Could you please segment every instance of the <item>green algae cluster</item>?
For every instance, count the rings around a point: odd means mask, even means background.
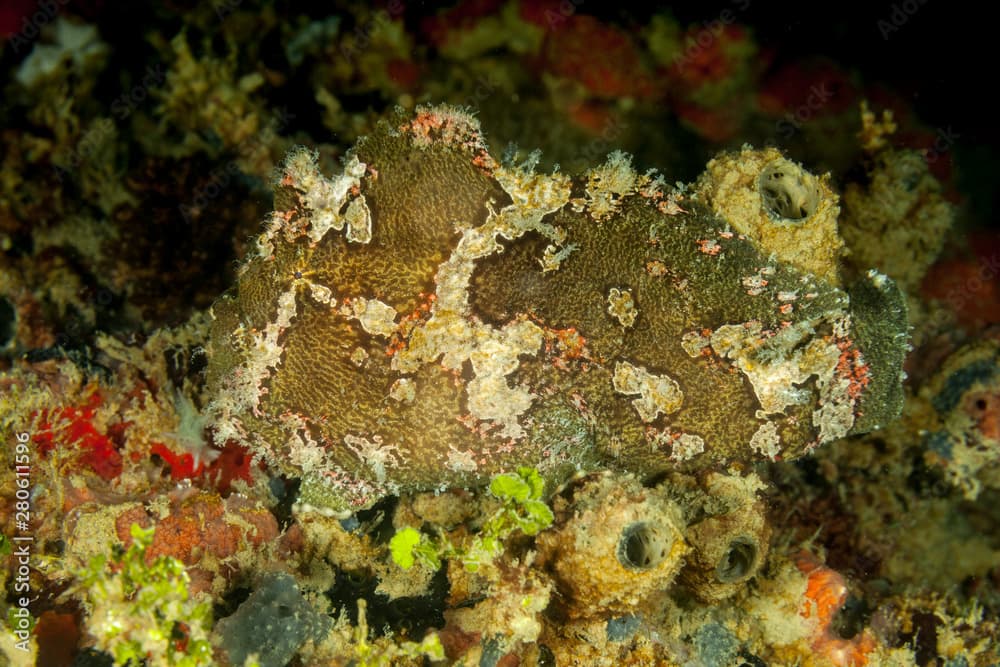
[[[91,625],[96,631],[96,646],[111,655],[115,666],[147,664],[159,667],[199,667],[212,664],[212,650],[208,638],[211,628],[211,606],[203,601],[197,603],[189,598],[189,580],[182,562],[169,556],[161,556],[148,563],[145,552],[152,544],[153,530],[131,524],[132,545],[128,549],[109,558],[105,555],[95,556],[88,567],[78,573],[80,590],[85,592],[86,606]]]
[[[367,507],[386,494],[484,484],[492,475],[530,464],[555,481],[577,470],[613,467],[650,475],[669,470],[691,471],[736,461],[795,458],[826,442],[885,425],[902,409],[901,368],[906,342],[906,313],[895,283],[875,272],[847,290],[778,258],[782,253],[745,234],[701,200],[668,188],[656,173],[638,173],[622,152],[578,176],[534,173],[532,162],[500,164],[489,154],[475,118],[454,107],[429,107],[385,121],[347,155],[342,173],[326,178],[305,148],[291,152],[276,186],[275,209],[233,288],[214,304],[208,377],[216,436],[243,442],[278,471],[302,478],[301,506],[339,515]]]

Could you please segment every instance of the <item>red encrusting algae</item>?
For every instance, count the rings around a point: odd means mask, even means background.
[[[76,459],[81,466],[90,470],[106,480],[115,479],[122,471],[122,461],[119,450],[130,422],[118,422],[101,429],[95,421],[98,410],[103,405],[103,396],[98,387],[92,386],[83,404],[51,409],[46,408],[31,415],[36,420],[36,429],[32,438],[38,452],[45,458],[58,448],[70,448],[77,452]]]
[[[816,556],[804,550],[796,554],[795,561],[798,569],[807,576],[807,591],[799,612],[805,618],[816,621],[811,647],[836,667],[861,667],[867,664],[869,655],[875,648],[875,638],[867,628],[852,639],[841,638],[833,628],[835,617],[847,600],[848,590],[843,576],[820,561]]]

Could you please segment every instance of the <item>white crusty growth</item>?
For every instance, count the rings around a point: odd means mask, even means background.
[[[619,209],[622,198],[636,191],[639,186],[644,185],[648,179],[640,179],[639,175],[632,167],[630,155],[621,151],[613,151],[604,164],[590,170],[587,174],[587,207],[592,217],[597,221],[602,221],[613,215]]]
[[[469,286],[477,260],[501,251],[498,236],[513,240],[528,231],[537,231],[559,244],[563,238],[561,231],[541,221],[544,216],[562,207],[569,199],[569,178],[560,175],[544,176],[526,170],[500,167],[494,175],[514,201],[497,213],[491,209],[487,221],[477,228],[461,222],[456,225],[461,237],[450,257],[439,266],[435,279],[437,287],[430,318],[412,331],[407,346],[393,357],[393,369],[402,373],[414,373],[422,364],[437,361],[450,370],[460,370],[466,361],[470,361],[475,377],[466,384],[469,411],[473,417],[498,424],[504,437],[521,438],[525,431],[517,419],[531,406],[535,396],[523,387],[510,387],[506,378],[518,368],[520,355],[535,355],[543,344],[544,334],[539,326],[524,318],[517,318],[498,328],[483,322],[474,316],[469,305]]]
[[[353,153],[347,157],[342,174],[327,179],[319,170],[317,153],[299,146],[291,152],[286,160],[283,171],[285,179],[302,194],[302,201],[310,211],[308,236],[313,244],[318,243],[330,229],[339,231],[347,227],[346,235],[349,241],[366,244],[371,238],[371,215],[363,196],[359,194],[350,202],[343,216],[340,212],[352,191],[356,191],[367,167]],[[269,242],[284,220],[280,217],[264,234]]]
[[[638,315],[638,311],[631,290],[627,289],[621,289],[612,287],[609,291],[607,299],[608,303],[608,313],[617,320],[622,327],[629,328],[633,326]]]
[[[661,413],[668,415],[678,410],[682,405],[684,396],[677,382],[666,375],[658,376],[651,373],[645,368],[633,365],[626,361],[617,361],[615,367],[614,375],[612,379],[614,388],[617,392],[628,395],[640,395],[631,402],[644,422],[652,422]]]

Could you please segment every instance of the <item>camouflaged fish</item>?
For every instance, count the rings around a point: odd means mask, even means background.
[[[673,190],[654,172],[639,174],[621,152],[580,176],[534,173],[532,162],[500,164],[490,155],[475,119],[461,109],[426,107],[383,123],[348,154],[341,174],[324,177],[312,152],[301,148],[289,154],[276,189],[274,210],[232,289],[214,304],[208,375],[216,440],[239,440],[278,471],[302,478],[300,506],[340,515],[369,506],[385,494],[478,485],[499,472],[530,464],[555,481],[577,470],[611,467],[652,475],[665,470],[695,470],[740,460],[796,458],[829,441],[875,428],[894,418],[902,408],[901,368],[906,342],[906,315],[902,295],[890,280],[874,272],[849,289],[839,288],[836,269],[809,272],[783,244],[783,232],[804,239],[836,214],[835,197],[822,182],[774,152],[750,176],[739,200],[762,217],[757,227],[725,218],[725,189]],[[840,239],[827,233],[824,248],[839,246]],[[728,173],[723,163],[715,163],[716,181]],[[765,239],[761,228],[781,232]]]

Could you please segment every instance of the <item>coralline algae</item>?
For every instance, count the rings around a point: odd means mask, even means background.
[[[773,202],[798,202],[802,192],[780,192],[786,181],[801,189],[813,178],[804,172],[791,179],[767,178],[777,170],[800,169],[777,154],[758,153],[759,174],[741,175],[748,188],[722,185],[726,170],[707,171],[692,194],[668,188],[654,172],[639,174],[622,152],[579,176],[534,173],[531,161],[501,165],[489,154],[475,118],[453,107],[431,107],[384,122],[346,157],[342,174],[326,178],[309,150],[292,151],[276,186],[275,209],[233,288],[214,304],[208,377],[216,436],[245,443],[277,470],[302,478],[301,505],[337,515],[369,506],[385,494],[480,484],[495,473],[531,464],[555,481],[577,470],[611,467],[649,474],[763,458],[793,459],[826,442],[879,427],[899,414],[906,322],[904,300],[892,281],[874,272],[845,291],[831,259],[817,275],[781,258],[781,233],[762,240],[749,235],[763,223],[737,224],[718,215],[757,200],[775,224],[808,230],[812,216],[836,211],[836,195],[817,184],[791,221],[782,219]],[[740,206],[727,206],[727,193],[741,196]]]

